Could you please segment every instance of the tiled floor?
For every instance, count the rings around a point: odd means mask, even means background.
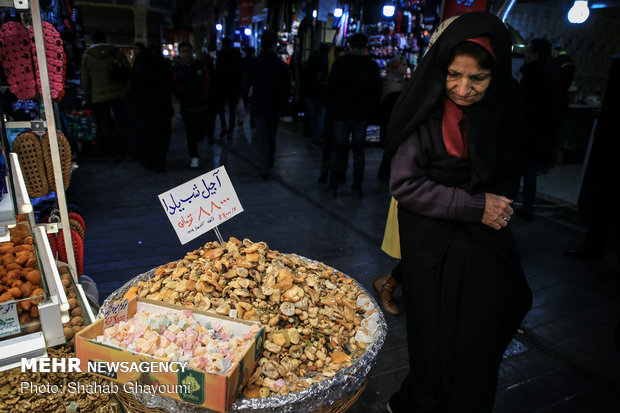
[[[389,203],[387,184],[375,178],[382,150],[367,148],[364,198],[357,200],[346,185],[341,196],[335,199],[324,193],[324,184],[317,183],[321,151],[308,147],[309,139],[301,136],[301,124],[292,122],[280,124],[274,179],[259,181],[256,166],[255,149],[248,123],[236,130],[232,143],[223,142],[210,146],[201,142],[201,167],[199,171],[189,169],[181,123],[177,116],[174,121],[167,173],[149,173],[136,163],[116,164],[82,156],[69,189],[69,200],[81,208],[86,221],[85,272],[97,281],[102,299],[132,277],[156,266],[178,258],[215,237],[212,231],[183,246],[179,242],[158,201],[157,195],[220,165],[225,166],[245,211],[219,227],[224,237],[233,236],[266,241],[272,248],[323,261],[356,278],[371,292],[373,279],[388,271],[395,262],[379,249]],[[516,218],[511,222],[528,279],[534,293],[534,303],[502,364],[495,412],[620,412],[620,355],[614,344],[613,333],[620,317],[620,277],[615,253],[608,251],[604,261],[585,262],[564,257],[561,251],[566,247],[580,245],[584,231],[573,210],[548,204],[539,209],[533,222],[527,223]],[[384,347],[378,357],[368,388],[351,410],[355,412],[384,411],[385,401],[398,387],[407,371],[405,316],[387,316],[389,331]],[[396,302],[402,306],[402,295],[397,291]]]

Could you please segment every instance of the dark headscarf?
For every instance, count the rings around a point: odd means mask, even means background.
[[[386,156],[391,157],[401,144],[433,113],[439,108],[445,95],[447,70],[452,49],[461,42],[484,35],[488,36],[496,59],[496,65],[492,73],[492,80],[482,100],[464,109],[467,120],[467,143],[471,164],[471,180],[463,187],[470,192],[491,192],[514,198],[518,190],[518,182],[522,171],[521,152],[523,145],[519,131],[521,105],[517,82],[512,78],[511,45],[507,28],[499,18],[487,12],[471,12],[463,15],[453,21],[443,32],[428,51],[417,68],[406,88],[401,94],[391,115],[385,147]]]

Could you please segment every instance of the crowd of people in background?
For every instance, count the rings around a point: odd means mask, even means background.
[[[215,121],[220,120],[219,138],[229,142],[248,114],[256,145],[255,157],[260,180],[270,179],[275,160],[278,126],[297,87],[303,103],[309,150],[322,150],[318,181],[329,196],[340,197],[352,162],[352,194],[362,199],[367,128],[371,124],[379,126],[380,145],[386,149],[376,178],[389,182],[395,229],[386,227],[386,240],[390,231],[398,237],[387,253],[400,260],[396,266],[373,283],[384,311],[395,316],[401,312],[392,297],[396,288],[402,285],[406,308],[412,313],[407,323],[411,359],[430,360],[428,365],[414,366],[398,393],[389,402],[390,411],[406,411],[407,406],[469,406],[483,412],[492,408],[499,363],[505,349],[530,306],[532,299],[510,231],[506,229],[513,213],[528,222],[533,220],[537,177],[558,161],[560,119],[568,108],[568,95],[576,67],[566,53],[543,38],[531,39],[525,53],[519,85],[513,77],[508,32],[495,16],[474,13],[445,24],[436,33],[437,49],[428,47],[417,71],[403,56],[394,56],[382,71],[367,51],[368,37],[358,32],[348,37],[345,47],[321,42],[304,63],[300,76],[294,81],[292,68],[277,53],[279,36],[271,30],[263,31],[258,52],[249,46],[242,53],[229,38],[222,38],[220,51],[210,42],[203,56],[188,42],[178,43],[178,58],[172,61],[163,58],[158,47],[136,45],[133,65],[97,31],[82,60],[82,84],[86,101],[96,114],[103,152],[118,162],[135,158],[151,171],[165,172],[173,113],[172,96],[177,98],[185,131],[190,168],[200,168],[199,141],[215,142]],[[438,368],[439,349],[447,336],[467,343],[460,349],[471,353],[468,362],[449,360],[448,367],[456,371],[455,380],[443,394],[439,377],[453,374]],[[593,219],[583,247],[565,250],[567,256],[601,259],[607,232],[604,221]],[[590,210],[607,211],[604,204],[618,195],[587,197],[595,206]],[[599,134],[609,133],[608,107]],[[488,329],[470,320],[481,320],[497,328]],[[492,334],[481,345],[475,334]],[[601,174],[590,169],[587,184]],[[514,205],[522,181],[522,203]],[[456,316],[459,312],[473,315],[465,321]],[[443,326],[441,332],[427,320],[431,319]],[[472,371],[485,365],[472,382]],[[438,264],[443,278],[434,280]],[[421,254],[420,243],[432,244]],[[452,300],[466,290],[459,301]],[[435,76],[441,70],[445,78]]]
[[[362,187],[365,165],[366,130],[372,124],[379,126],[380,144],[384,145],[393,109],[397,104],[413,70],[403,56],[394,56],[381,71],[366,49],[368,38],[360,33],[350,36],[344,47],[321,42],[301,67],[294,70],[277,55],[278,35],[268,29],[262,34],[259,50],[249,46],[241,52],[229,38],[222,37],[220,51],[212,41],[202,53],[186,41],[179,43],[177,56],[174,60],[164,58],[158,45],[135,45],[132,65],[119,49],[106,42],[105,33],[92,33],[92,43],[82,57],[82,83],[85,101],[94,110],[97,120],[101,152],[116,161],[137,160],[149,171],[165,172],[173,114],[173,96],[177,99],[185,132],[190,168],[200,168],[199,142],[206,138],[208,144],[216,143],[215,126],[219,118],[219,138],[231,141],[235,128],[242,125],[247,112],[257,147],[255,155],[259,179],[269,179],[274,162],[279,119],[289,106],[294,87],[299,90],[304,110],[309,150],[322,151],[318,181],[327,184],[324,189],[327,194],[338,196],[347,180],[348,165],[352,163],[351,193],[358,198],[363,197]],[[532,39],[529,44],[520,70],[524,135],[528,137],[527,160],[522,170],[523,198],[515,213],[527,221],[532,221],[537,177],[558,160],[558,124],[568,105],[568,93],[575,71],[574,63],[561,48],[545,39]],[[392,298],[393,291],[400,285],[401,264],[376,281],[375,287],[387,312],[395,315],[400,312]],[[393,169],[390,156],[384,156],[376,178],[388,182]],[[566,255],[582,256],[581,250],[569,250]],[[298,79],[292,79],[295,72],[301,73]]]

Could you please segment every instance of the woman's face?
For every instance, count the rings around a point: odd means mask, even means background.
[[[453,102],[460,106],[468,106],[480,101],[483,97],[491,81],[491,71],[480,67],[476,59],[467,55],[457,55],[448,68],[448,72],[446,80],[446,94]]]

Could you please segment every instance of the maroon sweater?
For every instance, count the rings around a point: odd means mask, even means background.
[[[410,211],[429,217],[473,223],[481,222],[486,203],[485,193],[470,194],[460,188],[441,185],[429,179],[426,173],[428,156],[447,156],[446,148],[444,144],[441,130],[442,112],[437,111],[421,124],[418,130],[414,133],[399,146],[392,159],[390,181],[390,191],[399,204]]]

